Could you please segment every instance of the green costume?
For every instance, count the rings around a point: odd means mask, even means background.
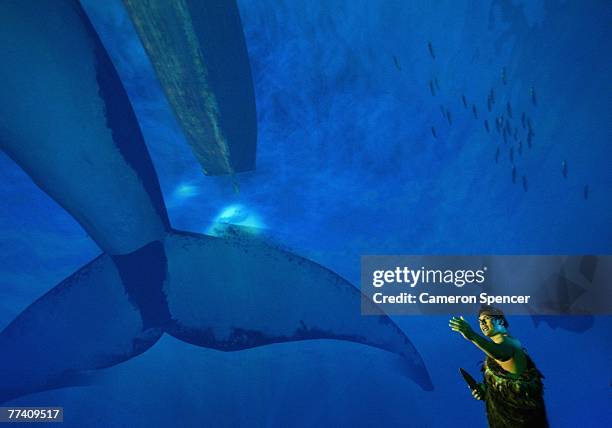
[[[527,362],[526,369],[519,375],[509,373],[502,369],[496,361],[487,356],[483,367],[485,386],[485,400],[489,425],[492,428],[548,427],[543,395],[542,375],[529,356],[525,354]]]

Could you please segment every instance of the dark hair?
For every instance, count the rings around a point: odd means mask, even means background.
[[[501,321],[502,325],[506,328],[508,328],[509,324],[502,310],[492,306],[488,305],[481,305],[478,316],[479,317],[484,314],[490,316],[490,317]]]

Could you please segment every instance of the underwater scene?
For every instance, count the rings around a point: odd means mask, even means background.
[[[63,0],[22,2],[10,0],[0,6],[0,366],[0,407],[63,407],[63,427],[415,427],[546,426],[546,422],[495,426],[490,400],[476,401],[458,369],[463,368],[481,383],[484,352],[464,340],[461,322],[439,315],[361,315],[359,286],[363,255],[609,255],[612,251],[612,2],[602,0],[384,1],[227,0]],[[580,315],[508,315],[505,327],[518,340],[540,372],[547,422],[552,427],[608,427],[612,422],[612,312]],[[473,329],[487,335],[489,319],[463,314]],[[505,317],[490,309],[491,322]]]

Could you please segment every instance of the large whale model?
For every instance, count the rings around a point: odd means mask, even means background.
[[[360,316],[361,293],[344,279],[312,261],[252,240],[223,239],[171,229],[158,181],[131,105],[112,63],[79,3],[73,0],[39,1],[10,0],[3,2],[0,22],[0,147],[49,195],[80,223],[104,252],[33,303],[0,333],[0,402],[31,392],[67,385],[91,371],[117,364],[149,349],[164,332],[198,346],[231,351],[280,342],[314,339],[334,339],[358,342],[398,354],[407,375],[427,391],[433,387],[423,361],[409,339],[387,316]]]

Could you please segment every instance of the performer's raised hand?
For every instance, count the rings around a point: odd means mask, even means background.
[[[475,333],[467,321],[466,322],[462,316],[460,318],[452,317],[449,322],[449,326],[452,330],[460,333],[465,339],[470,340],[474,337]]]

